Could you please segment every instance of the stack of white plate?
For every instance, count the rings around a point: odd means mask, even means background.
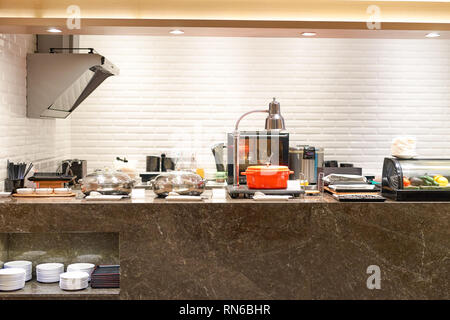
[[[67,272],[80,271],[82,271],[88,273],[89,277],[88,281],[90,281],[90,276],[92,273],[95,267],[95,265],[90,263],[76,263],[68,265],[67,270]]]
[[[38,282],[49,283],[59,282],[60,278],[60,274],[64,272],[64,265],[60,263],[43,263],[45,264],[40,264],[36,266],[36,270],[37,280]]]
[[[18,261],[13,261],[7,262],[4,264],[4,268],[21,268],[25,270],[26,274],[25,281],[28,281],[32,279],[32,262],[23,260],[16,260]]]
[[[5,269],[1,269],[0,272],[0,291],[9,291],[18,290],[24,288],[25,284],[25,280],[26,272],[24,269],[20,268],[9,268]]]
[[[79,271],[71,271],[73,272],[68,272],[60,274],[60,280],[59,285],[61,289],[66,290],[80,290],[84,289],[88,287],[88,283],[89,275],[87,272]]]

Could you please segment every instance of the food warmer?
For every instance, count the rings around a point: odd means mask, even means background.
[[[412,159],[384,158],[382,178],[382,195],[389,198],[399,201],[450,201],[450,159],[428,159],[424,158]]]

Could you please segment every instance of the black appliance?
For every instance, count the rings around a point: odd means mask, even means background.
[[[382,196],[399,201],[450,201],[450,184],[447,182],[450,181],[450,159],[441,159],[419,158],[408,159],[390,158],[385,158],[383,163],[382,180]]]
[[[166,154],[161,154],[161,156],[147,156],[146,159],[146,172],[164,172],[168,171],[175,170],[175,167],[176,161],[172,158],[167,157]]]
[[[63,161],[61,166],[62,170],[62,174],[70,176],[76,176],[75,180],[69,182],[69,185],[78,184],[80,179],[83,179],[87,174],[87,160],[69,159]]]

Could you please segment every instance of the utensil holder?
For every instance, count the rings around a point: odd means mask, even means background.
[[[4,190],[7,192],[11,192],[12,194],[17,193],[17,189],[22,188],[24,188],[24,179],[6,179],[5,182]]]

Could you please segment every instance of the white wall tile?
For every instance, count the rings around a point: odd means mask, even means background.
[[[45,171],[46,170],[55,171],[59,161],[70,156],[70,120],[52,120],[30,119],[26,118],[26,54],[34,52],[35,42],[34,37],[29,35],[10,35],[0,34],[0,154],[0,190],[3,190],[6,176],[6,167],[7,159],[14,162],[33,162],[37,170]]]
[[[108,78],[71,116],[71,156],[88,160],[89,170],[110,165],[116,156],[127,156],[138,161],[139,170],[145,170],[145,156],[179,149],[197,152],[201,165],[211,172],[215,169],[214,160],[210,150],[212,144],[225,141],[227,132],[232,132],[236,120],[242,113],[254,109],[266,108],[272,97],[277,96],[293,144],[307,143],[325,147],[325,158],[354,163],[363,167],[366,174],[380,174],[383,157],[389,155],[391,139],[396,135],[405,134],[418,136],[419,154],[426,156],[450,156],[449,129],[450,111],[450,40],[434,40],[295,39],[120,36],[81,36],[82,47],[94,47],[120,68],[120,76]],[[261,129],[264,124],[264,115],[252,115],[241,123],[242,129]]]

